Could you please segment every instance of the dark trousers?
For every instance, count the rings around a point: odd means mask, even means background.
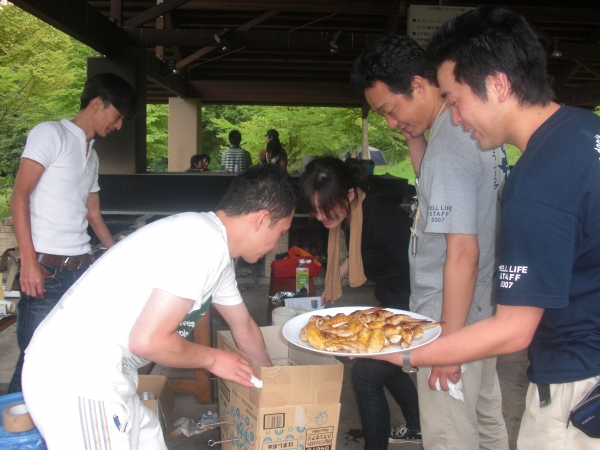
[[[400,407],[406,420],[406,426],[411,430],[420,431],[420,422],[417,389],[410,376],[402,371],[401,367],[387,362],[363,358],[358,358],[352,372],[353,385],[356,395],[363,426],[365,443],[365,450],[384,450],[388,448],[388,440],[390,429],[390,412],[384,389],[386,387]]]
[[[390,412],[384,389],[386,387],[400,407],[406,420],[406,426],[413,431],[420,431],[420,421],[417,388],[409,375],[403,372],[399,366],[383,361],[359,358],[354,366],[352,378],[363,426],[365,445],[365,450],[384,450],[388,448],[388,441],[390,429]],[[410,292],[392,284],[376,283],[375,290],[375,296],[381,307],[408,310]]]
[[[35,298],[21,293],[21,297],[17,307],[17,339],[20,350],[20,354],[17,363],[16,367],[9,386],[8,393],[20,392],[22,390],[21,385],[21,374],[23,366],[25,350],[29,344],[36,329],[58,302],[64,294],[77,280],[87,269],[90,266],[83,266],[78,270],[70,271],[43,264],[41,265],[52,275],[44,277],[44,286],[46,291],[43,299]]]

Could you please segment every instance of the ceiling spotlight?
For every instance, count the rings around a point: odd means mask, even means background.
[[[219,33],[215,33],[214,36],[215,41],[219,44],[224,44],[226,40],[230,37],[231,33],[231,29],[229,28],[225,28],[224,30]]]
[[[167,60],[166,62],[167,66],[172,74],[176,74],[180,72],[179,71],[176,65],[176,61],[174,60]]]
[[[342,30],[338,30],[334,35],[333,40],[329,42],[330,48],[331,53],[335,53],[339,52],[339,42],[341,39],[343,34]]]
[[[550,44],[550,48],[551,56],[557,58],[559,58],[563,56],[563,52],[560,50],[559,45],[559,40],[558,38],[554,38],[552,42]]]

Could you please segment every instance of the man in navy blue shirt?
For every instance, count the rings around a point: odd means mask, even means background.
[[[466,327],[405,355],[383,357],[397,364],[406,366],[454,364],[517,351],[527,347],[531,364],[528,370],[530,383],[518,443],[518,449],[598,449],[599,442],[568,423],[569,413],[597,383],[600,375],[600,118],[588,111],[557,104],[547,80],[545,53],[535,33],[522,16],[508,10],[480,7],[444,24],[430,43],[428,53],[438,68],[438,79],[443,97],[451,104],[454,123],[459,124],[478,141],[482,149],[490,149],[509,142],[524,153],[507,179],[502,196],[496,293],[497,311],[495,316]]]

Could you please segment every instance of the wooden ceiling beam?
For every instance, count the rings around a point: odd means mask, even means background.
[[[201,0],[199,1],[191,1],[181,8],[189,10],[200,10],[255,11],[276,9],[283,12],[335,13],[340,13],[374,15],[406,14],[406,1],[388,1],[384,2],[372,1],[367,2],[359,0],[304,0],[300,1],[294,0],[235,0],[231,1],[211,0]]]
[[[595,106],[600,104],[600,83],[594,83],[590,84],[587,84],[576,87],[564,89],[556,92],[556,101],[560,103],[564,103],[571,106]]]
[[[584,24],[597,25],[600,21],[600,9],[584,8],[574,8],[564,7],[560,8],[539,6],[527,6],[505,5],[506,8],[521,14],[531,23],[536,23],[573,24]],[[461,6],[455,2],[452,6]]]
[[[561,59],[585,61],[600,61],[600,45],[596,44],[588,44],[580,43],[582,44],[565,43],[561,41],[559,47],[562,53],[562,57],[552,59]]]
[[[167,13],[189,2],[191,0],[165,0],[164,2],[148,9],[143,12],[138,14],[124,22],[122,26],[129,27],[137,27],[157,18],[158,17]]]
[[[295,49],[302,50],[329,50],[335,31],[331,32],[298,31],[292,32],[283,31],[243,30],[238,29],[232,32],[227,41],[227,46],[231,48]],[[203,47],[207,46],[214,47],[216,43],[213,35],[222,29],[175,29],[125,28],[126,32],[133,41],[144,46],[156,46]],[[367,45],[383,37],[383,34],[358,33],[344,33],[339,43],[340,51],[346,51],[351,50],[360,51]]]
[[[386,26],[385,34],[389,35],[396,34],[402,18],[400,15],[391,15],[388,19]]]
[[[173,29],[174,27],[172,15],[171,13],[166,13],[165,16],[165,24],[167,29]],[[182,59],[181,52],[179,46],[173,46],[172,50],[174,55],[175,61],[178,62]]]
[[[190,82],[201,93],[200,97],[205,104],[236,104],[269,105],[290,105],[360,107],[364,99],[353,91],[348,82],[329,82],[307,81],[303,82],[285,81],[270,81],[266,83],[260,80],[254,81],[199,80]]]
[[[590,65],[580,61],[574,61],[577,63],[586,70],[597,78],[600,79],[600,70],[599,70],[595,68]]]
[[[173,96],[198,98],[198,93],[194,87],[179,74],[170,74],[164,63],[149,52],[147,52],[146,62],[147,80],[169,92]]]
[[[214,45],[212,46],[207,46],[201,49],[189,56],[183,59],[176,64],[177,69],[180,70],[199,58],[208,53],[216,48]],[[236,29],[242,31],[246,31],[259,24],[267,20],[280,12],[276,10],[271,10],[261,15],[241,26]],[[213,38],[214,41],[214,35]]]
[[[120,56],[123,52],[123,47],[130,42],[128,37],[119,27],[84,0],[11,0],[12,3],[36,17],[105,55],[110,56]]]
[[[122,26],[122,0],[110,0],[110,17],[114,24],[118,26]]]
[[[566,61],[562,68],[557,72],[551,85],[554,91],[560,90],[580,69],[580,65],[574,61]]]

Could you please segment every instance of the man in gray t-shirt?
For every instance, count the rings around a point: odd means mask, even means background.
[[[435,68],[426,61],[423,49],[413,40],[405,36],[387,36],[367,49],[360,77],[366,98],[373,110],[385,117],[390,128],[398,128],[407,140],[414,170],[417,176],[418,209],[413,226],[413,244],[409,257],[411,280],[411,310],[442,321],[442,335],[451,334],[469,323],[490,317],[494,311],[492,293],[495,256],[495,237],[497,229],[500,193],[508,171],[504,148],[483,152],[469,134],[453,123],[449,104],[441,97]],[[508,449],[508,437],[502,413],[501,393],[496,372],[496,357],[461,365],[421,367],[417,379],[423,446],[428,449]],[[458,394],[446,390],[457,383],[463,387]],[[425,140],[424,133],[430,129],[429,143]],[[391,435],[390,442],[401,442]],[[436,390],[436,382],[442,390]]]
[[[494,308],[492,295],[495,260],[495,238],[498,227],[500,194],[508,169],[505,151],[502,147],[486,152],[480,150],[476,141],[459,126],[453,124],[450,110],[445,110],[433,124],[427,146],[416,181],[420,219],[416,221],[417,243],[417,253],[409,257],[411,272],[411,292],[410,309],[438,320],[442,320],[442,306],[444,295],[444,268],[452,255],[448,255],[447,234],[471,235],[475,240],[479,250],[479,263],[476,272],[475,292],[466,324],[478,321],[493,315]]]

